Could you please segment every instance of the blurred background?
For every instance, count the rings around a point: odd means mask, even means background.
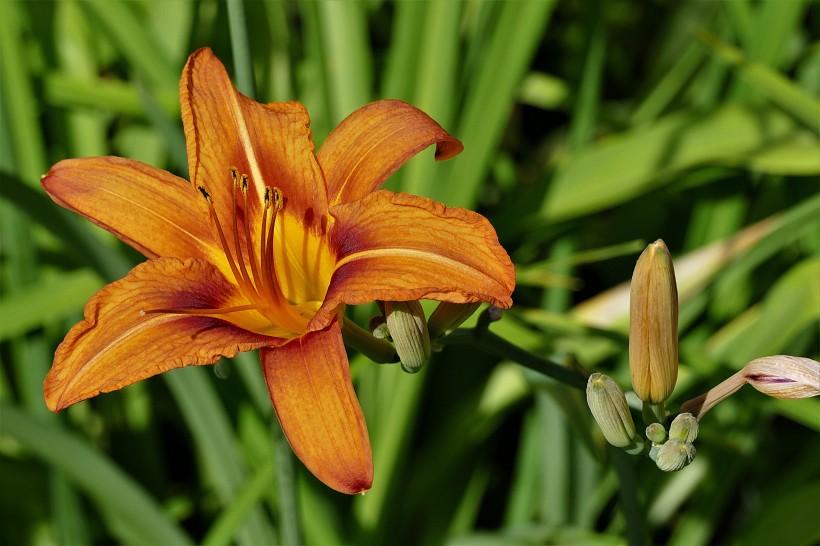
[[[466,347],[446,347],[416,376],[351,353],[351,369],[372,438],[376,472],[373,490],[352,499],[325,488],[291,457],[271,409],[255,353],[212,366],[176,370],[51,415],[42,400],[42,383],[56,347],[94,292],[143,259],[111,236],[50,202],[37,182],[53,163],[68,157],[115,155],[134,158],[188,177],[176,86],[186,58],[195,48],[210,46],[236,77],[227,4],[221,0],[0,1],[0,149],[2,246],[0,250],[0,544],[274,544],[298,540],[314,544],[623,544],[628,533],[618,487],[625,476],[635,480],[644,540],[668,544],[810,544],[820,538],[820,400],[778,401],[746,387],[703,419],[694,463],[677,474],[662,474],[647,457],[615,461],[589,416],[581,392]],[[244,7],[258,101],[300,100],[308,107],[317,144],[351,111],[377,98],[402,98],[423,109],[466,145],[463,155],[437,165],[427,149],[390,179],[386,186],[479,211],[490,219],[518,269],[514,307],[491,329],[508,340],[539,355],[610,374],[627,387],[627,282],[644,244],[663,237],[675,258],[681,299],[679,382],[670,404],[673,410],[762,355],[787,354],[818,358],[820,303],[820,100],[820,5],[802,0],[669,1],[665,0],[365,1],[246,1]],[[366,307],[349,310],[363,326],[375,310]]]

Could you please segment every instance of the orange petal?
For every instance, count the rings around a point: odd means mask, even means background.
[[[186,138],[190,176],[193,184],[204,186],[212,197],[229,242],[233,240],[233,184],[230,171],[231,166],[249,176],[249,220],[251,229],[259,229],[265,186],[280,187],[284,197],[285,209],[297,215],[307,223],[317,226],[327,207],[326,188],[319,166],[315,159],[308,114],[302,105],[295,102],[260,104],[239,93],[233,86],[224,67],[208,47],[191,54],[184,69],[180,83],[181,111]]]
[[[213,363],[222,355],[232,357],[238,352],[280,343],[278,339],[243,330],[213,317],[154,313],[141,314],[143,310],[175,308],[215,308],[235,298],[235,288],[212,266],[206,262],[195,260],[182,261],[175,258],[161,258],[138,265],[124,278],[105,287],[90,299],[85,308],[85,319],[73,327],[56,351],[53,365],[44,382],[44,394],[48,408],[55,412],[75,403],[103,392],[109,392],[173,368]]]
[[[417,153],[436,142],[436,160],[446,160],[460,153],[463,149],[462,143],[450,135],[421,110],[399,100],[382,100],[367,105],[355,111],[338,125],[324,141],[317,154],[317,158],[324,172],[328,185],[328,197],[331,204],[345,203],[359,199],[379,188],[391,174]]]
[[[373,472],[372,456],[366,424],[352,385],[348,362],[338,322],[334,321],[324,330],[309,333],[280,347],[260,350],[263,369],[271,399],[285,434],[294,452],[310,471],[321,481],[337,491],[349,494],[364,492],[371,487]]]
[[[96,224],[113,233],[128,244],[150,258],[165,256],[183,258],[203,258],[216,252],[207,218],[198,197],[186,181],[169,173],[137,161],[112,157],[61,160],[40,180],[46,192],[60,205],[84,216]]]
[[[330,212],[336,219],[331,235],[339,260],[323,305],[310,324],[309,328],[317,328],[328,321],[339,303],[360,304],[376,300],[404,301],[424,298],[459,303],[482,301],[506,308],[512,304],[511,296],[515,283],[514,269],[508,256],[499,243],[494,229],[483,216],[464,209],[450,208],[426,198],[381,190],[355,202],[333,207]]]

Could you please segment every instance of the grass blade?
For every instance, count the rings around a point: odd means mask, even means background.
[[[165,515],[153,499],[132,479],[90,445],[74,435],[35,419],[16,408],[2,403],[0,411],[3,417],[2,432],[17,441],[44,462],[64,472],[67,477],[100,505],[121,524],[127,527],[129,535],[147,544],[191,544],[190,538]]]

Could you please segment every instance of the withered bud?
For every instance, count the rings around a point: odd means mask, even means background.
[[[807,358],[784,355],[776,355],[757,359],[752,361],[744,368],[743,372],[746,382],[759,391],[770,396],[781,399],[794,399],[811,397],[820,395],[820,362]]]
[[[785,355],[776,355],[757,359],[750,362],[742,369],[705,393],[683,404],[680,411],[692,413],[698,420],[714,406],[741,388],[744,384],[749,383],[760,392],[779,399],[794,399],[811,397],[820,395],[820,362],[808,358]]]
[[[670,396],[677,380],[678,364],[678,293],[671,256],[664,242],[659,239],[647,247],[638,259],[631,282],[629,350],[630,372],[633,388],[638,397],[651,404],[660,404]]]

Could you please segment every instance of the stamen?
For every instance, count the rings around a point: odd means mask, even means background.
[[[258,289],[251,280],[245,265],[245,261],[241,246],[239,237],[238,218],[238,208],[236,198],[236,191],[239,187],[239,180],[235,168],[231,168],[231,174],[234,180],[234,185],[232,193],[233,207],[234,239],[235,246],[238,264],[241,271],[243,281],[245,285],[252,289],[252,294],[258,295]],[[249,255],[250,261],[254,261],[251,252],[253,248],[249,246],[247,250]],[[245,202],[246,207],[245,220],[245,224],[247,229],[247,202]],[[242,178],[246,178],[245,174]]]
[[[259,310],[263,307],[253,304],[225,308],[216,309],[202,308],[176,308],[141,310],[139,315],[143,316],[147,314],[170,314],[193,315],[208,315],[225,314],[250,310]]]
[[[209,205],[210,215],[216,227],[222,248],[232,272],[238,284],[243,285],[243,279],[236,267],[233,257],[230,251],[222,229],[211,197],[204,187],[200,185],[198,189],[206,200]]]
[[[273,256],[273,240],[275,229],[276,218],[278,213],[282,207],[282,197],[280,189],[275,187],[272,190],[271,222],[268,227],[267,241],[263,249],[264,253],[263,268],[263,277],[268,281],[268,290],[271,292],[279,291],[279,288],[275,273],[275,266]]]
[[[238,187],[239,183],[239,179],[238,170],[236,167],[232,166],[231,165],[230,170],[231,174],[234,185],[234,187]]]
[[[241,177],[241,184],[240,188],[243,195],[245,217],[244,226],[246,247],[248,250],[248,258],[250,263],[253,279],[257,294],[264,294],[264,289],[257,265],[256,257],[252,251],[253,247],[251,240],[248,217],[248,211],[249,211],[247,194],[248,190],[248,176],[244,173]],[[259,259],[262,260],[261,254]]]

